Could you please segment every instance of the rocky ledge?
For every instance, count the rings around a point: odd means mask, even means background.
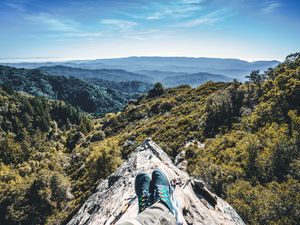
[[[159,168],[166,172],[169,178],[172,179],[175,187],[175,194],[182,209],[184,220],[184,224],[200,224],[234,224],[245,225],[240,217],[230,205],[207,189],[204,183],[199,180],[191,178],[187,173],[181,170],[173,164],[171,160],[168,156],[159,146],[148,138],[141,146],[137,148],[123,164],[110,176],[99,184],[95,191],[68,223],[70,225],[106,225],[119,223],[129,218],[133,218],[137,215],[138,209],[137,201],[134,190],[134,181],[137,174],[141,171],[151,173],[155,168]]]

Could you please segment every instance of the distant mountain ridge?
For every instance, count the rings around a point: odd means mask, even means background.
[[[218,74],[204,73],[202,72],[194,74],[186,73],[181,73],[161,71],[144,71],[148,75],[142,75],[128,72],[123,70],[119,70],[113,69],[114,70],[105,69],[93,70],[62,66],[55,66],[51,67],[40,67],[39,69],[47,73],[54,75],[59,75],[70,76],[82,79],[92,84],[97,84],[101,86],[106,85],[111,86],[116,86],[118,85],[109,84],[106,82],[117,81],[125,82],[124,79],[128,82],[135,79],[136,81],[143,82],[145,81],[152,82],[161,82],[164,86],[169,87],[173,87],[181,85],[190,85],[195,87],[204,83],[208,81],[223,82],[228,82],[234,79],[228,77]],[[120,90],[117,88],[126,88],[124,82],[122,87],[116,87],[117,90]],[[144,87],[141,91],[146,89],[147,83],[145,82]],[[140,88],[142,83],[139,83]]]
[[[117,69],[126,70],[132,72],[138,72],[143,70],[156,71],[180,72],[187,73],[195,73],[204,72],[218,74],[222,74],[222,75],[243,80],[245,76],[249,74],[253,70],[258,70],[265,71],[270,67],[274,67],[281,62],[274,60],[265,60],[250,62],[244,60],[236,59],[209,58],[201,57],[197,58],[187,57],[129,57],[127,58],[99,59],[93,60],[78,60],[62,62],[34,63],[23,63],[5,64],[17,67],[31,68],[35,68],[43,66],[53,66],[60,65],[88,69]]]
[[[59,75],[70,76],[82,79],[95,78],[105,80],[121,82],[122,81],[139,81],[151,83],[153,80],[151,77],[144,75],[134,73],[119,69],[97,69],[95,70],[78,68],[56,65],[58,66],[53,66],[47,67],[45,66],[37,68],[43,71],[49,73],[53,75]]]
[[[162,82],[165,86],[169,87],[173,87],[178,86],[184,84],[189,85],[192,87],[196,87],[209,81],[220,82],[229,82],[233,80],[233,78],[232,78],[218,74],[204,73],[198,73],[194,74],[190,74],[174,76],[167,77],[162,80]]]
[[[181,72],[172,72],[168,71],[154,70],[138,70],[137,73],[149,76],[159,81],[161,81],[165,78],[168,77],[181,76],[185,76],[190,74],[191,73]]]

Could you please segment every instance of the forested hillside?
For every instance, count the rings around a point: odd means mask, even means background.
[[[54,209],[61,209],[65,207],[65,203],[74,197],[71,191],[71,183],[70,178],[65,175],[65,171],[69,166],[70,161],[69,152],[65,146],[72,146],[72,137],[77,134],[77,136],[87,132],[91,129],[90,119],[86,116],[74,108],[62,102],[51,101],[41,97],[33,97],[22,94],[14,93],[10,94],[0,89],[0,122],[1,126],[0,131],[0,220],[0,224],[43,224],[45,218],[52,214]]]
[[[81,79],[95,78],[105,80],[121,82],[122,81],[138,81],[151,83],[153,80],[152,78],[148,76],[130,72],[124,70],[116,69],[94,69],[96,70],[70,67],[66,66],[50,66],[48,67],[44,66],[39,68],[40,70],[48,73],[54,75],[59,75],[70,76],[75,77]]]
[[[234,81],[230,83],[210,82],[195,88],[187,86],[165,89],[159,83],[145,96],[127,105],[121,112],[106,114],[104,118],[94,119],[90,118],[65,103],[3,90],[0,91],[1,156],[0,183],[0,224],[60,224],[67,220],[93,191],[98,181],[113,172],[130,153],[137,146],[147,137],[151,137],[157,143],[173,158],[183,151],[188,161],[188,172],[192,175],[204,179],[211,189],[231,204],[248,224],[297,224],[300,219],[300,72],[300,54],[294,54],[287,57],[286,61],[278,66],[263,73],[254,70],[249,76],[249,81],[245,83]]]
[[[189,163],[188,168],[189,173],[195,176],[203,178],[216,193],[231,203],[248,224],[297,224],[300,219],[300,146],[300,54],[295,54],[287,57],[286,61],[275,68],[262,73],[254,70],[248,77],[250,82],[214,83],[210,82],[193,89],[187,86],[164,90],[157,86],[157,91],[152,91],[150,96],[134,104],[129,104],[122,113],[112,116],[109,120],[105,121],[102,128],[107,136],[118,139],[122,137],[130,143],[139,143],[145,138],[150,136],[173,157],[184,150]],[[127,144],[122,153],[124,157],[131,151]]]
[[[201,72],[199,73],[193,74],[189,74],[173,76],[169,76],[165,78],[161,81],[164,86],[169,87],[174,87],[182,85],[189,85],[193,87],[196,87],[209,81],[220,82],[229,82],[233,80],[232,78],[218,74],[205,73]]]
[[[87,78],[83,80],[91,84],[95,85],[99,87],[110,89],[121,93],[125,96],[129,94],[130,96],[131,94],[134,99],[134,95],[144,94],[148,92],[153,86],[152,84],[139,81],[122,81],[118,82],[100,79],[98,78]]]
[[[84,111],[100,115],[109,112],[115,112],[121,110],[124,105],[131,99],[135,99],[142,93],[150,89],[152,85],[136,81],[121,82],[121,83],[90,78],[88,82],[73,77],[57,76],[46,74],[39,70],[22,69],[18,69],[10,67],[0,66],[0,84],[7,89],[26,92],[33,95],[47,97],[49,98],[63,100]]]
[[[109,85],[109,87],[116,86],[113,84],[120,84],[121,88],[118,90],[127,89],[126,84],[130,90],[130,87],[134,87],[138,85],[141,87],[149,87],[151,83],[157,82],[161,82],[164,86],[169,87],[174,87],[186,84],[195,87],[208,81],[212,81],[219,82],[217,81],[227,82],[232,81],[232,78],[223,75],[204,72],[192,73],[177,73],[157,71],[144,71],[146,75],[144,75],[128,72],[124,70],[110,69],[104,69],[92,70],[77,68],[62,66],[54,66],[50,67],[40,67],[39,69],[44,72],[54,75],[62,76],[60,75],[75,77],[83,80],[88,82],[92,84],[98,84],[98,86],[103,87],[102,83]],[[130,82],[135,82],[135,86],[134,85]],[[144,93],[146,88],[142,89]]]

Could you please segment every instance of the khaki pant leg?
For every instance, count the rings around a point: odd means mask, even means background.
[[[174,216],[167,207],[163,204],[159,202],[157,202],[148,208],[137,216],[136,220],[127,221],[121,225],[176,225],[176,221]]]

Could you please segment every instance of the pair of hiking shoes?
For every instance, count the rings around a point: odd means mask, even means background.
[[[171,211],[175,218],[178,224],[180,224],[180,211],[177,202],[173,193],[174,189],[171,185],[169,180],[164,172],[158,169],[155,169],[152,174],[152,178],[147,174],[142,172],[138,174],[135,180],[135,188],[136,194],[138,198],[139,209],[139,213],[143,212],[147,208],[155,203],[159,201],[167,207]]]

